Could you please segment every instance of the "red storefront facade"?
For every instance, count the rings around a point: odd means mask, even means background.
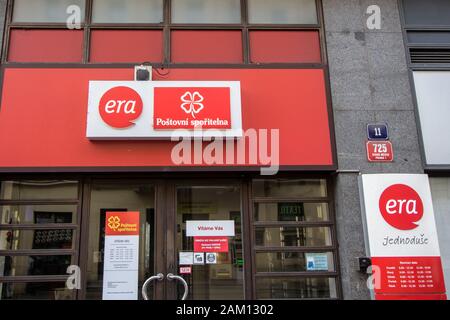
[[[112,213],[139,212],[140,235],[136,246],[129,249],[135,254],[138,267],[128,281],[134,291],[132,297],[143,299],[142,287],[152,275],[164,275],[144,288],[151,299],[178,299],[186,293],[187,299],[223,299],[306,298],[337,299],[342,298],[335,224],[332,174],[337,168],[321,1],[305,1],[305,12],[297,17],[268,19],[266,8],[251,1],[230,1],[233,5],[223,7],[215,1],[210,10],[225,10],[231,17],[218,23],[205,12],[193,18],[182,14],[189,11],[176,1],[147,1],[160,16],[143,22],[123,21],[113,14],[101,16],[102,0],[79,1],[84,16],[79,29],[69,30],[57,14],[32,20],[19,1],[9,1],[3,53],[0,117],[0,182],[0,232],[2,236],[0,255],[5,267],[0,275],[2,299],[110,299],[115,292],[104,293],[113,280],[107,280],[105,224]],[[189,163],[174,163],[172,151],[178,143],[164,139],[125,139],[94,140],[86,137],[90,81],[133,82],[135,74],[134,66],[144,62],[153,66],[152,82],[234,81],[240,84],[242,131],[257,132],[256,149],[251,149],[251,135],[233,139],[231,150],[236,152],[244,144],[245,158],[228,161],[226,147],[213,164],[203,157]],[[226,235],[228,249],[211,257],[212,264],[192,264],[181,260],[194,251],[195,238],[188,236],[188,221],[233,221],[234,235]],[[78,289],[70,290],[66,284],[68,266],[77,266],[81,276]],[[192,157],[206,152],[213,142],[201,142],[201,150],[195,149],[196,141],[192,141]],[[188,289],[175,285],[179,279],[167,277],[191,270],[183,276]],[[261,175],[261,167],[280,166],[275,175]],[[139,9],[139,4],[130,1],[131,13]],[[285,13],[292,8],[281,4],[277,7]],[[263,140],[268,143],[267,150],[261,149]],[[61,268],[48,268],[57,263]]]

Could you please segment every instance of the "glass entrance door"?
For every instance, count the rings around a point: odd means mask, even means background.
[[[181,181],[140,181],[136,182],[116,181],[97,181],[90,185],[90,194],[88,223],[89,235],[84,245],[87,264],[87,278],[85,282],[85,299],[185,299],[189,300],[244,299],[244,266],[242,232],[241,184],[197,184]],[[134,234],[130,233],[130,216],[138,216],[139,230]]]
[[[239,185],[211,185],[207,186],[195,185],[176,185],[176,203],[175,264],[177,273],[183,277],[187,284],[187,300],[211,300],[244,299],[244,266],[241,221],[241,189]],[[181,299],[185,293],[185,286],[181,280],[176,288],[176,298]]]
[[[88,225],[89,233],[88,242],[85,247],[87,266],[85,298],[98,300],[103,299],[143,299],[142,288],[144,281],[156,273],[156,267],[163,268],[161,258],[164,249],[161,244],[157,242],[157,234],[163,231],[158,229],[158,223],[162,223],[156,211],[157,182],[149,181],[128,182],[124,181],[98,181],[90,184],[90,193]],[[157,299],[163,296],[162,288],[156,286],[147,291],[148,299]],[[135,221],[138,225],[137,230],[133,231],[131,226]],[[134,221],[129,221],[126,217],[134,215]]]

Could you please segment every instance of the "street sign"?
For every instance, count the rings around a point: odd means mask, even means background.
[[[387,141],[370,141],[368,142],[367,143],[367,151],[368,161],[371,162],[393,162],[394,158],[393,151],[393,146],[391,142]]]
[[[371,140],[389,140],[389,137],[388,128],[386,124],[369,124],[367,125],[367,129],[368,139]]]

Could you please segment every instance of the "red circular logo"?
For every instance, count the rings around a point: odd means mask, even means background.
[[[104,94],[100,101],[99,108],[99,112],[101,117],[105,123],[112,127],[121,129],[130,127],[130,126],[134,125],[134,121],[139,118],[143,110],[143,103],[139,94],[134,90],[128,87],[120,86],[122,87],[116,87],[109,90]]]
[[[388,224],[400,230],[411,230],[418,227],[417,222],[421,220],[424,214],[423,203],[418,193],[409,186],[401,184],[397,184],[391,186],[384,190],[379,200],[379,205],[380,211],[383,217]]]

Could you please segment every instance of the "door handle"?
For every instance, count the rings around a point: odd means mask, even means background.
[[[167,274],[167,279],[171,281],[176,280],[181,281],[183,285],[185,290],[181,300],[183,301],[186,300],[186,299],[188,295],[188,285],[185,279],[180,276],[179,276],[171,273]]]
[[[152,276],[145,281],[142,287],[142,295],[144,299],[145,300],[149,300],[149,298],[147,294],[147,288],[149,284],[155,280],[161,281],[164,279],[164,275],[162,273],[158,273],[157,275]]]

